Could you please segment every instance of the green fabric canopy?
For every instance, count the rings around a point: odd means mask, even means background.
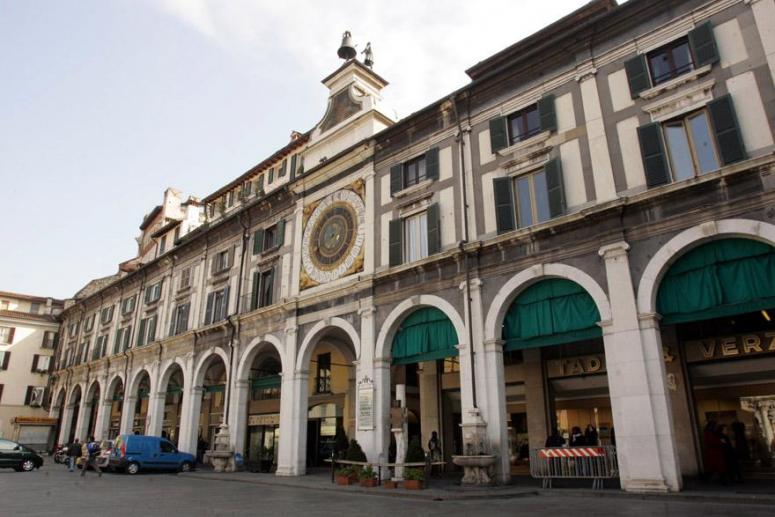
[[[446,358],[459,355],[456,346],[459,342],[455,328],[446,315],[439,308],[425,307],[414,312],[404,319],[393,340],[392,349],[392,364],[409,364],[419,362]]]
[[[595,338],[602,336],[602,331],[597,324],[600,320],[599,312],[595,303],[589,294],[579,285],[567,279],[547,279],[530,286],[514,300],[504,320],[503,331],[504,347],[507,351],[566,343]]]
[[[775,247],[754,240],[734,238],[715,241],[700,246],[686,253],[672,265],[661,282],[657,297],[657,310],[662,317],[662,324],[672,324],[723,317],[775,307]]]
[[[251,380],[251,387],[254,389],[258,389],[273,388],[281,386],[281,375],[269,375],[252,379]]]

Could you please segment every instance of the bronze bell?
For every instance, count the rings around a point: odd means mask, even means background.
[[[342,42],[340,47],[337,53],[339,58],[346,60],[350,60],[356,57],[357,53],[352,40],[351,34],[349,31],[345,31],[343,35]]]

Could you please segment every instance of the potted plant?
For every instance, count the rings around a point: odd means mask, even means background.
[[[378,480],[376,474],[371,465],[368,465],[360,471],[360,486],[372,488],[377,486]]]
[[[403,473],[404,480],[403,487],[407,489],[422,489],[424,477],[424,469],[415,467],[405,467]],[[419,438],[415,437],[409,443],[405,456],[404,463],[425,463],[425,454],[420,443]]]
[[[352,439],[348,447],[344,458],[349,461],[360,462],[366,462],[367,458],[357,440]],[[352,478],[352,482],[358,482],[362,468],[362,467],[354,464],[351,468]]]
[[[336,470],[335,475],[335,480],[337,485],[341,485],[346,486],[351,484],[351,478],[353,474],[352,468],[346,466]]]
[[[398,488],[398,483],[395,481],[391,479],[383,481],[383,485],[384,487],[389,489],[393,489]]]
[[[341,426],[337,428],[335,437],[334,446],[334,450],[337,458],[342,459],[346,453],[349,445],[348,439],[344,430]]]
[[[404,468],[403,478],[404,476],[403,488],[411,490],[419,490],[423,488],[424,473],[423,469],[419,468]]]

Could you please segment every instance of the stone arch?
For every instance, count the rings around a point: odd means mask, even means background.
[[[167,389],[167,386],[171,377],[175,371],[175,367],[178,366],[182,372],[184,380],[186,376],[185,363],[179,358],[175,358],[171,360],[160,369],[161,373],[159,376],[158,387],[160,392]]]
[[[228,356],[225,351],[220,348],[216,347],[205,353],[198,361],[194,370],[193,385],[195,387],[202,386],[206,372],[209,367],[212,363],[214,357],[219,357],[223,362],[226,373],[226,383],[230,382],[230,366]]]
[[[52,399],[52,408],[60,408],[60,409],[64,406],[66,399],[67,391],[65,387],[61,386],[57,392],[56,397]]]
[[[118,386],[119,381],[125,393],[126,391],[126,383],[123,374],[118,373],[113,376],[107,384],[107,388],[104,395],[104,399],[110,399],[115,395],[115,391]]]
[[[282,371],[286,371],[286,360],[281,340],[272,334],[265,334],[267,335],[255,337],[247,346],[241,357],[237,373],[236,380],[247,380],[249,376],[251,367],[255,357],[267,349],[273,347],[277,352],[281,360]]]
[[[513,302],[521,292],[531,285],[543,280],[551,278],[563,278],[574,282],[582,287],[591,297],[597,306],[602,322],[610,321],[612,317],[610,303],[605,292],[591,276],[576,267],[557,263],[535,265],[516,274],[501,287],[492,302],[485,321],[485,341],[492,341],[501,339],[501,329],[505,317]]]
[[[436,295],[419,295],[407,299],[403,301],[391,311],[382,326],[378,335],[375,353],[375,360],[389,360],[391,356],[392,341],[396,331],[404,319],[413,311],[423,307],[433,307],[442,311],[452,323],[456,331],[460,344],[467,343],[467,333],[464,321],[451,303]]]
[[[155,380],[150,371],[147,367],[141,367],[134,373],[130,381],[128,388],[125,385],[125,393],[128,396],[136,396],[136,393],[139,387],[140,382],[144,373],[148,375],[149,381],[149,389],[150,393],[155,393]]]
[[[348,321],[338,317],[332,318],[320,321],[313,326],[304,338],[297,357],[296,368],[297,371],[305,371],[311,359],[312,352],[317,344],[326,334],[326,332],[334,328],[338,328],[346,333],[353,347],[354,359],[357,359],[360,355],[360,341],[358,333]]]
[[[638,288],[637,301],[638,310],[640,314],[656,314],[656,299],[661,281],[671,265],[688,251],[712,240],[736,237],[748,238],[775,246],[775,225],[760,221],[745,219],[726,219],[717,221],[711,221],[686,229],[675,236],[660,248],[647,265],[641,277]]]
[[[85,387],[83,383],[76,383],[70,391],[69,398],[68,396],[67,403],[68,405],[72,405],[76,392],[79,396],[79,403],[84,401]]]
[[[95,391],[95,386],[100,398],[103,398],[103,388],[102,384],[98,379],[94,379],[89,385],[86,391],[86,396],[85,400],[91,400],[91,394]]]

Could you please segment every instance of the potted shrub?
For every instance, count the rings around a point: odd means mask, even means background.
[[[366,462],[367,460],[366,456],[356,439],[352,439],[348,447],[344,458],[349,461]],[[362,468],[362,467],[354,464],[351,468],[351,479],[354,483],[358,482]]]
[[[335,438],[334,447],[335,453],[337,458],[342,459],[346,453],[349,445],[348,439],[344,430],[341,426],[337,428]]]
[[[404,470],[403,477],[404,477],[403,488],[411,490],[419,490],[423,488],[424,473],[423,469],[419,468],[407,468]]]
[[[378,480],[376,474],[371,465],[367,465],[360,473],[360,486],[372,488],[377,486]]]
[[[350,481],[353,474],[352,470],[349,466],[345,466],[336,470],[335,475],[335,480],[337,485],[342,485],[346,486],[350,484]]]
[[[424,477],[424,469],[421,467],[405,467],[403,473],[404,482],[403,487],[407,489],[422,489]],[[405,456],[404,463],[425,463],[425,454],[423,450],[418,437],[414,437],[408,445]]]
[[[393,489],[398,488],[398,483],[395,481],[391,479],[383,481],[383,485],[384,487],[389,489]]]

